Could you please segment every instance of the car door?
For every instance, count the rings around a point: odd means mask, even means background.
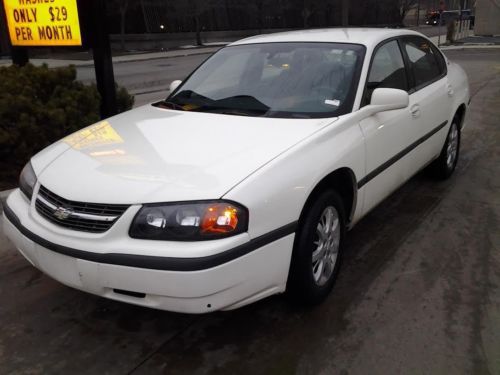
[[[404,160],[398,156],[411,142],[411,128],[416,120],[412,117],[408,108],[381,112],[364,119],[359,123],[365,139],[366,155],[366,175],[358,183],[359,189],[364,188],[364,198],[363,213],[367,212],[388,195],[408,178],[408,172]],[[377,88],[394,88],[409,91],[408,75],[398,39],[390,39],[377,46],[373,54],[367,78],[362,105],[369,105],[372,92]]]
[[[410,111],[413,118],[410,134],[414,148],[407,158],[409,171],[413,174],[430,162],[433,158],[439,154],[444,143],[452,103],[453,89],[448,83],[446,75],[446,63],[440,52],[427,39],[417,36],[402,37],[403,53],[411,74],[410,79],[411,84],[410,95]]]

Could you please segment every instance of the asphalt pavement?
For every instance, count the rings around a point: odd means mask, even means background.
[[[114,69],[115,79],[117,83],[127,88],[131,94],[135,95],[135,106],[142,105],[153,101],[162,99],[166,97],[168,93],[168,88],[171,82],[178,79],[184,80],[189,74],[192,71],[206,59],[217,49],[210,48],[199,51],[194,54],[189,54],[182,56],[163,58],[157,58],[146,60],[130,61],[114,64]],[[81,66],[77,68],[77,78],[86,83],[94,82],[95,78],[95,71],[93,66]]]
[[[66,287],[40,273],[17,253],[10,242],[0,233],[0,374],[337,374],[500,374],[500,127],[500,50],[468,50],[445,52],[450,58],[460,63],[469,74],[473,97],[462,139],[461,157],[455,174],[448,181],[436,182],[424,173],[418,174],[365,218],[349,233],[344,261],[337,283],[328,299],[317,308],[305,309],[291,305],[281,296],[272,297],[239,310],[196,316],[170,313],[132,306],[96,297]],[[181,77],[184,68],[172,72]]]

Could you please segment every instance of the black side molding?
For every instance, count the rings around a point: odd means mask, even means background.
[[[435,134],[440,130],[445,127],[448,122],[449,121],[445,121],[439,125],[431,131],[401,151],[381,165],[368,174],[358,182],[358,189],[359,189],[388,168],[406,155],[421,144],[427,140]]]
[[[181,258],[138,255],[115,253],[108,253],[102,254],[70,248],[53,243],[43,238],[32,232],[22,225],[19,219],[9,206],[5,204],[4,209],[5,217],[26,237],[43,247],[60,254],[80,259],[99,263],[167,271],[197,271],[212,268],[223,264],[243,256],[257,249],[291,234],[294,233],[297,227],[297,222],[291,223],[256,238],[246,243],[236,247],[214,255],[204,257],[190,258]]]

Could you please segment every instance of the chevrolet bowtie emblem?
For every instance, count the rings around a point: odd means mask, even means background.
[[[59,207],[53,212],[53,216],[60,220],[64,220],[70,217],[73,213],[73,211],[69,209],[63,207]]]

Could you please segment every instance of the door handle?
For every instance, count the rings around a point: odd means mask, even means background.
[[[414,104],[410,109],[410,111],[413,117],[419,117],[420,113],[420,106],[418,104]]]

